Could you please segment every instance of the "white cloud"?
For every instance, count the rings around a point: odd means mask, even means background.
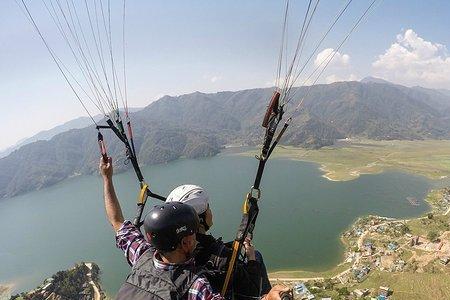
[[[211,83],[215,83],[222,79],[222,77],[218,75],[217,75],[206,74],[201,77],[205,80],[206,80]]]
[[[221,79],[219,76],[213,76],[210,78],[210,82],[213,83],[214,83]]]
[[[328,76],[326,76],[325,81],[326,83],[330,83],[344,81],[354,81],[358,80],[358,77],[354,74],[353,73],[343,76],[341,76],[336,74],[332,74]]]
[[[350,62],[350,54],[342,54],[339,52],[336,53],[331,61],[327,66],[325,70],[316,83],[331,83],[339,81],[350,81],[357,80],[358,78],[353,69]],[[298,86],[303,85],[312,85],[323,68],[327,63],[328,60],[333,56],[334,50],[333,48],[327,48],[316,55],[314,62],[308,65],[297,80],[294,85]],[[276,85],[276,80],[274,79],[265,82],[265,86],[270,87]],[[285,79],[283,76],[279,81],[279,85],[283,84]]]
[[[338,52],[337,51],[330,63],[329,63],[327,68],[331,68],[334,67],[339,68],[348,66],[350,62],[350,56],[347,54],[342,54]],[[334,49],[332,48],[327,48],[322,51],[318,54],[317,55],[314,64],[316,67],[320,65],[324,66],[329,59],[333,56]]]
[[[409,85],[419,85],[437,88],[450,88],[450,57],[446,47],[442,44],[426,41],[411,29],[408,29],[402,34],[397,35],[396,40],[383,54],[378,56],[378,59],[371,64],[374,70],[374,75],[398,83]]]
[[[343,54],[337,51],[332,59],[328,65],[323,75],[319,80],[319,82],[331,83],[341,81],[348,81],[357,80],[358,76],[354,74],[352,66],[350,62],[350,54]],[[327,61],[331,59],[335,50],[332,48],[327,48],[320,52],[316,57],[314,61],[314,66],[316,67],[320,66],[317,75],[323,67],[327,64]]]

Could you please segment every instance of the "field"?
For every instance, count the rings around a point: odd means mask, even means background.
[[[297,270],[293,271],[281,271],[273,272],[269,274],[270,278],[276,283],[277,278],[284,281],[291,279],[297,281],[303,278],[309,279],[314,278],[320,279],[333,277],[347,269],[352,265],[344,262],[333,269],[322,272],[317,272]]]
[[[411,231],[411,234],[417,236],[426,236],[431,231],[435,231],[439,236],[442,232],[450,230],[450,215],[439,215],[432,218],[433,219],[423,218],[413,219],[408,221],[408,226]]]
[[[419,299],[423,300],[446,299],[450,299],[450,278],[449,274],[443,276],[443,274],[415,273],[392,273],[375,271],[362,283],[355,286],[354,288],[373,288],[377,289],[387,283],[394,292],[389,299],[396,300]]]
[[[309,150],[301,148],[288,146],[281,146],[274,151],[273,157],[278,157],[319,163],[325,174],[324,176],[330,180],[343,181],[355,179],[361,174],[371,174],[380,173],[386,170],[398,170],[408,172],[425,176],[431,179],[441,179],[450,176],[450,141],[438,140],[416,141],[384,141],[362,140],[347,140],[339,142],[335,145],[317,150]]]

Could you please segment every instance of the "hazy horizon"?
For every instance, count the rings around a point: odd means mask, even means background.
[[[277,1],[261,2],[253,0],[245,3],[237,2],[190,3],[180,1],[169,3],[162,1],[136,1],[127,4],[127,72],[129,87],[130,106],[144,106],[166,94],[175,95],[190,93],[194,91],[210,92],[272,86],[274,82],[283,9],[283,3]],[[450,3],[445,1],[420,2],[414,3],[403,0],[394,2],[380,1],[337,54],[319,82],[324,83],[347,80],[359,80],[367,76],[380,77],[389,81],[409,86],[419,85],[429,88],[441,88],[450,89],[450,56],[447,48],[450,43],[450,37],[447,33],[450,23],[447,13],[450,9]],[[18,141],[78,117],[86,115],[61,76],[36,33],[13,1],[0,3],[0,47],[0,91],[3,106],[7,107],[6,124],[9,130],[5,132],[0,143],[0,150],[12,145]],[[318,50],[310,64],[315,64],[336,46],[370,1],[359,1],[352,4],[333,32]],[[319,5],[305,48],[305,54],[309,52],[344,2],[337,1]],[[38,24],[45,29],[49,39],[57,48],[63,46],[49,17],[35,9]],[[297,26],[304,13],[306,5],[303,1],[292,1],[291,16],[292,20],[291,43],[295,40]],[[40,5],[29,3],[36,8]]]

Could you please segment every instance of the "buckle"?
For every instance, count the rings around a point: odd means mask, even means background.
[[[259,200],[261,196],[261,192],[260,189],[255,188],[252,186],[250,190],[249,194],[251,197],[256,199]],[[256,196],[255,194],[256,192]]]

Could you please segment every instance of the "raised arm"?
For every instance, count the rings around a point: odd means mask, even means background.
[[[118,231],[122,225],[124,221],[124,219],[120,205],[120,204],[116,195],[112,179],[113,175],[113,170],[112,161],[111,157],[108,157],[108,162],[104,163],[103,159],[100,159],[99,169],[103,179],[104,195],[104,201],[107,217],[115,231]]]

